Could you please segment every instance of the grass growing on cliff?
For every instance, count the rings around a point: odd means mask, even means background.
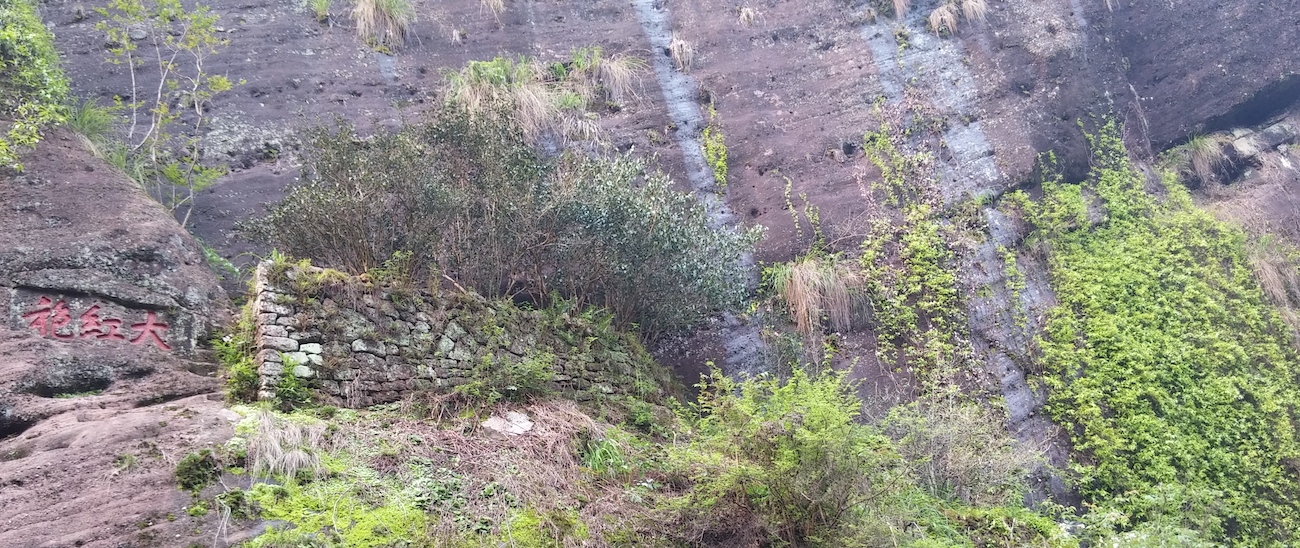
[[[1082,186],[1047,179],[1041,202],[1018,198],[1047,244],[1052,284],[1060,303],[1049,315],[1042,347],[1051,414],[1071,433],[1082,492],[1101,508],[1093,514],[1125,516],[1121,529],[1144,535],[1158,529],[1233,545],[1284,545],[1300,542],[1300,504],[1294,488],[1300,479],[1300,449],[1295,432],[1300,406],[1299,361],[1288,330],[1267,301],[1252,273],[1241,230],[1216,220],[1193,205],[1186,191],[1169,175],[1163,182],[1163,199],[1146,192],[1147,180],[1128,161],[1115,122],[1108,122],[1090,137],[1095,167]],[[1091,207],[1102,211],[1102,221],[1090,227],[1083,213]]]
[[[20,152],[37,144],[46,128],[64,121],[68,113],[69,82],[61,68],[53,37],[42,21],[35,2],[31,0],[2,0],[0,6],[0,105],[0,166],[21,171]]]
[[[716,191],[719,196],[724,195],[727,187],[728,177],[728,154],[724,134],[721,128],[715,108],[711,103],[708,108],[709,118],[709,124],[703,131],[701,135],[701,145],[706,162],[712,170],[716,185]]]
[[[385,52],[400,48],[404,45],[417,15],[408,0],[357,0],[352,12],[358,34],[365,43]]]

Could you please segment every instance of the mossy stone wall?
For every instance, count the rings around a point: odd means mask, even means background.
[[[313,388],[321,396],[341,406],[356,408],[392,402],[416,391],[448,391],[473,381],[477,366],[554,356],[551,390],[585,401],[598,395],[633,394],[646,399],[660,399],[673,384],[669,372],[655,362],[631,336],[618,333],[576,312],[526,310],[506,301],[489,300],[471,292],[425,290],[380,283],[304,265],[277,265],[267,262],[257,268],[252,305],[256,313],[256,359],[260,376],[260,399],[272,399],[284,376],[293,375]]]

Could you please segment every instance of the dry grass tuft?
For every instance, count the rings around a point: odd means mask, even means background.
[[[937,34],[948,33],[950,34],[955,32],[957,24],[957,9],[955,5],[951,3],[944,3],[932,11],[928,18],[931,29]]]
[[[555,93],[542,79],[543,70],[537,63],[522,57],[515,59],[503,57],[488,61],[471,61],[463,70],[448,74],[445,90],[447,101],[459,105],[472,115],[480,115],[504,106],[512,111],[529,138],[535,138],[554,126],[558,117],[558,103]]]
[[[643,72],[648,68],[648,64],[640,58],[624,55],[617,55],[602,60],[598,65],[599,80],[607,91],[609,99],[616,103],[621,103],[627,98],[633,98],[637,97],[635,90]]]
[[[258,414],[256,432],[249,438],[247,451],[251,475],[265,477],[278,476],[287,480],[297,477],[304,472],[313,478],[320,476],[324,470],[320,457],[324,444],[324,424],[303,425],[280,419],[272,412],[263,410]]]
[[[977,21],[982,22],[986,21],[987,10],[988,8],[986,0],[962,0],[961,5],[962,13],[967,20],[972,22]]]
[[[751,7],[747,6],[743,6],[739,8],[738,18],[739,22],[742,26],[747,28],[753,26],[756,21],[759,13]]]
[[[358,35],[368,44],[390,48],[399,48],[403,46],[416,18],[415,12],[408,0],[357,0],[353,13]]]
[[[896,19],[900,20],[907,14],[910,9],[910,0],[893,0],[894,14]]]
[[[669,48],[670,54],[675,63],[678,70],[682,72],[689,72],[692,64],[695,52],[693,45],[684,39],[676,32],[674,32],[670,41]]]
[[[850,268],[831,259],[809,256],[795,262],[772,268],[772,285],[777,294],[785,303],[798,331],[807,338],[821,332],[823,316],[828,322],[835,331],[847,331],[851,329],[857,294],[863,286],[863,279]]]
[[[481,9],[485,9],[492,13],[495,20],[500,24],[500,16],[505,10],[505,4],[504,0],[481,0]]]
[[[1227,158],[1222,148],[1231,141],[1228,137],[1220,134],[1194,135],[1188,142],[1175,148],[1175,159],[1176,167],[1195,176],[1204,184],[1214,180],[1216,172],[1227,162]]]
[[[1270,302],[1275,305],[1283,319],[1297,335],[1300,335],[1300,315],[1295,311],[1296,297],[1300,297],[1300,273],[1295,260],[1297,251],[1273,234],[1261,234],[1247,244],[1247,258],[1256,277]]]

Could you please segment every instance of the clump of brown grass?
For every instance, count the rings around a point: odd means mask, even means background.
[[[609,99],[617,103],[622,103],[625,98],[636,97],[635,88],[641,74],[648,68],[648,64],[640,58],[624,55],[616,55],[602,60],[598,66],[599,80],[607,91]]]
[[[1228,161],[1223,151],[1223,147],[1229,143],[1229,137],[1218,134],[1208,135],[1197,135],[1190,138],[1188,142],[1176,148],[1179,159],[1178,163],[1184,171],[1191,171],[1203,184],[1214,180],[1216,171]]]
[[[312,478],[320,476],[324,469],[319,454],[324,451],[324,424],[299,424],[278,418],[274,412],[264,410],[258,413],[256,430],[249,439],[247,450],[250,473],[254,476],[270,477],[278,476],[290,481],[304,472]]]
[[[985,22],[987,13],[987,5],[986,0],[962,0],[961,5],[963,15],[969,21],[976,21]]]
[[[910,0],[893,0],[894,14],[896,19],[901,20],[907,13],[910,9]]]
[[[500,24],[500,16],[505,10],[505,4],[504,0],[480,0],[482,9],[485,9],[492,13],[495,20]]]
[[[931,29],[938,34],[955,32],[957,21],[957,10],[955,5],[951,3],[944,3],[932,11],[928,18]]]
[[[554,126],[559,114],[556,94],[542,78],[543,71],[539,64],[523,57],[516,58],[500,57],[490,61],[472,61],[462,70],[447,74],[445,92],[447,101],[458,105],[473,115],[480,115],[504,106],[511,111],[529,138],[535,138]]]
[[[758,16],[758,12],[754,8],[747,6],[741,6],[738,11],[738,19],[741,26],[748,28],[754,25]]]
[[[956,32],[959,16],[963,17],[969,22],[982,22],[986,20],[987,12],[987,0],[946,0],[932,11],[928,19],[931,30],[937,34],[952,34]]]
[[[676,32],[674,32],[669,43],[669,49],[670,55],[679,71],[684,72],[689,72],[692,64],[695,53],[694,46],[683,38]]]
[[[1295,298],[1300,295],[1300,273],[1295,260],[1300,253],[1274,235],[1265,233],[1251,240],[1247,246],[1247,259],[1266,296],[1275,306],[1284,320],[1296,333],[1300,335],[1300,317],[1295,310]]]
[[[820,333],[824,317],[828,321],[831,328],[837,331],[847,331],[851,329],[853,316],[864,280],[850,267],[839,263],[830,257],[810,255],[794,262],[775,266],[770,269],[770,283],[777,296],[785,303],[798,331],[807,338]]]
[[[357,0],[352,12],[358,34],[365,42],[374,46],[393,49],[402,47],[416,19],[416,14],[409,0]]]

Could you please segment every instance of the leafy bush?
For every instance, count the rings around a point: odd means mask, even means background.
[[[236,402],[250,402],[257,401],[260,379],[254,357],[254,311],[250,300],[241,310],[239,317],[228,333],[215,338],[211,341],[219,362],[225,367],[227,394],[228,400]]]
[[[852,523],[865,506],[884,494],[901,473],[887,437],[855,422],[861,404],[845,386],[843,373],[826,373],[814,378],[797,368],[786,383],[768,377],[737,384],[716,370],[707,381],[701,381],[699,401],[683,419],[689,423],[697,438],[689,446],[672,449],[669,459],[689,471],[695,483],[691,504],[703,510],[717,510],[721,516],[729,512],[717,507],[734,506],[756,515],[772,537],[798,545],[817,538],[825,542],[849,536]]]
[[[912,469],[918,484],[936,497],[947,498],[955,497],[968,504],[992,506],[1016,503],[1024,492],[1026,476],[1042,457],[1037,452],[1016,442],[1007,435],[1001,418],[977,403],[948,400],[927,399],[892,409],[882,425],[886,434],[892,438],[898,451]]]
[[[541,305],[552,291],[583,306],[603,306],[614,312],[622,326],[636,322],[650,336],[688,326],[717,310],[738,304],[745,294],[745,273],[738,261],[758,235],[712,227],[706,211],[691,195],[672,190],[670,181],[631,157],[598,158],[563,156],[551,162],[536,155],[508,116],[469,115],[452,107],[423,123],[363,140],[350,127],[320,128],[308,132],[303,183],[252,229],[254,234],[291,255],[314,258],[318,264],[359,272],[372,268],[401,250],[414,253],[413,275],[426,276],[436,269],[488,296],[523,296]]]
[[[486,355],[473,369],[469,383],[456,387],[456,392],[474,399],[491,404],[503,399],[511,401],[523,401],[549,393],[554,374],[555,354],[542,353],[519,360],[498,360]]]
[[[212,451],[207,448],[200,451],[190,453],[180,460],[176,467],[175,474],[180,489],[196,494],[204,488],[217,480],[220,474],[220,468]]]
[[[1175,526],[1195,529],[1214,541],[1248,545],[1300,543],[1300,502],[1295,495],[1300,475],[1300,448],[1295,435],[1300,399],[1298,357],[1286,326],[1266,301],[1245,254],[1243,233],[1193,206],[1187,192],[1171,177],[1165,177],[1163,201],[1146,192],[1147,179],[1128,162],[1116,123],[1109,122],[1090,138],[1094,167],[1083,185],[1044,184],[1045,197],[1030,210],[1050,253],[1051,282],[1060,303],[1049,315],[1042,346],[1051,413],[1070,432],[1081,461],[1082,492],[1106,510],[1115,510],[1130,520],[1119,529],[1139,531],[1160,519],[1151,502],[1177,485],[1184,502],[1173,505],[1184,515],[1194,506],[1202,517]],[[1090,228],[1082,215],[1093,208],[1104,212],[1101,222]]]
[[[4,134],[0,136],[0,165],[17,170],[23,169],[18,157],[20,147],[33,147],[39,140],[44,127],[64,121],[68,111],[66,104],[69,94],[69,83],[60,66],[58,54],[53,43],[53,37],[43,23],[33,0],[0,0],[0,120],[4,120]]]

